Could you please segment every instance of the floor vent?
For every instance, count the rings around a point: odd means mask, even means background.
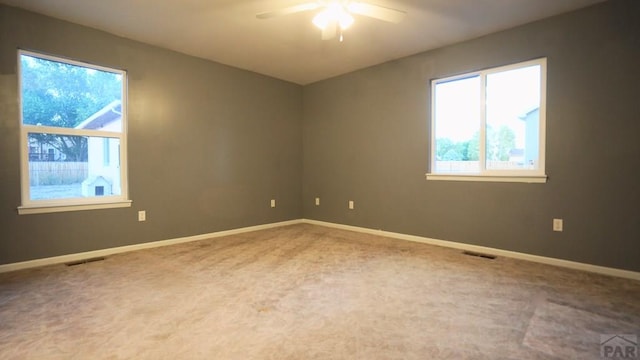
[[[102,261],[106,259],[103,257],[95,257],[97,258],[92,258],[79,260],[74,262],[70,262],[65,264],[67,266],[75,266],[88,263],[100,261]]]
[[[493,260],[494,258],[495,260],[496,256],[487,254],[480,253],[469,251],[463,251],[464,256],[465,255],[479,257]]]

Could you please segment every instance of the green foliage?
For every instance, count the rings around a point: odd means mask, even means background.
[[[509,153],[511,149],[515,148],[515,133],[508,127],[503,125],[496,131],[488,125],[487,130],[487,143],[486,147],[487,151],[487,160],[504,161],[509,161]]]
[[[467,158],[468,161],[479,161],[480,144],[479,137],[479,132],[476,132],[468,143],[468,147]]]
[[[479,161],[480,135],[477,131],[470,140],[459,142],[454,142],[450,139],[446,138],[442,138],[436,139],[436,159],[440,161]],[[511,128],[503,125],[496,132],[491,126],[487,126],[486,136],[487,140],[486,142],[487,160],[491,160],[508,161],[511,149],[515,148],[515,134]]]
[[[462,142],[454,143],[451,139],[445,138],[441,138],[436,140],[436,152],[438,160],[449,161],[459,161],[468,159],[469,143],[467,142]]]
[[[21,60],[21,90],[23,123],[29,125],[37,125],[67,128],[73,128],[93,114],[114,100],[121,99],[122,89],[122,81],[118,74],[90,69],[79,66],[22,55]],[[41,144],[49,144],[65,154],[67,161],[87,161],[87,141],[86,137],[40,134],[31,135]]]

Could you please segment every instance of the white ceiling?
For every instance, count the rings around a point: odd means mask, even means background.
[[[306,12],[265,20],[256,19],[254,14],[314,0],[54,0],[0,0],[0,2],[102,30],[121,36],[300,84],[307,84],[362,68],[480,36],[600,2],[605,0],[364,0],[370,3],[406,11],[408,16],[399,24],[392,24],[356,15],[354,25],[344,33],[344,43],[337,40],[322,41],[320,31],[310,23],[315,12]]]

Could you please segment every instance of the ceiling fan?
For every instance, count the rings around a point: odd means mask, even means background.
[[[322,40],[328,40],[333,38],[339,34],[341,42],[343,39],[342,32],[351,26],[355,20],[352,15],[360,15],[392,23],[398,23],[403,20],[406,14],[404,11],[359,1],[337,0],[319,0],[317,1],[304,3],[266,12],[263,12],[256,15],[257,19],[267,19],[296,13],[321,9],[313,19],[313,24],[322,30]]]

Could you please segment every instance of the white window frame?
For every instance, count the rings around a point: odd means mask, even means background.
[[[547,58],[541,58],[533,60],[487,69],[444,78],[431,80],[431,122],[429,171],[426,175],[426,180],[465,181],[514,182],[537,183],[544,183],[548,180],[545,171],[546,99],[546,88]],[[529,67],[536,65],[540,65],[540,89],[539,128],[539,164],[537,169],[497,170],[486,170],[486,139],[485,134],[487,126],[486,111],[486,96],[485,92],[487,75],[522,68]],[[435,108],[435,89],[437,84],[464,79],[479,76],[481,84],[480,135],[480,171],[471,173],[457,173],[434,172],[436,157],[436,136],[435,131],[436,127]]]
[[[130,207],[132,203],[128,196],[127,153],[127,74],[125,70],[110,68],[40,53],[18,49],[18,87],[20,134],[21,199],[23,203],[18,208],[18,214],[30,214],[114,208]],[[21,59],[22,55],[103,71],[120,74],[122,78],[122,128],[120,132],[85,129],[66,128],[36,125],[28,125],[23,123],[22,78]],[[120,140],[120,184],[121,190],[120,195],[63,199],[32,200],[30,194],[29,153],[29,133],[40,133],[79,136],[115,138]]]

